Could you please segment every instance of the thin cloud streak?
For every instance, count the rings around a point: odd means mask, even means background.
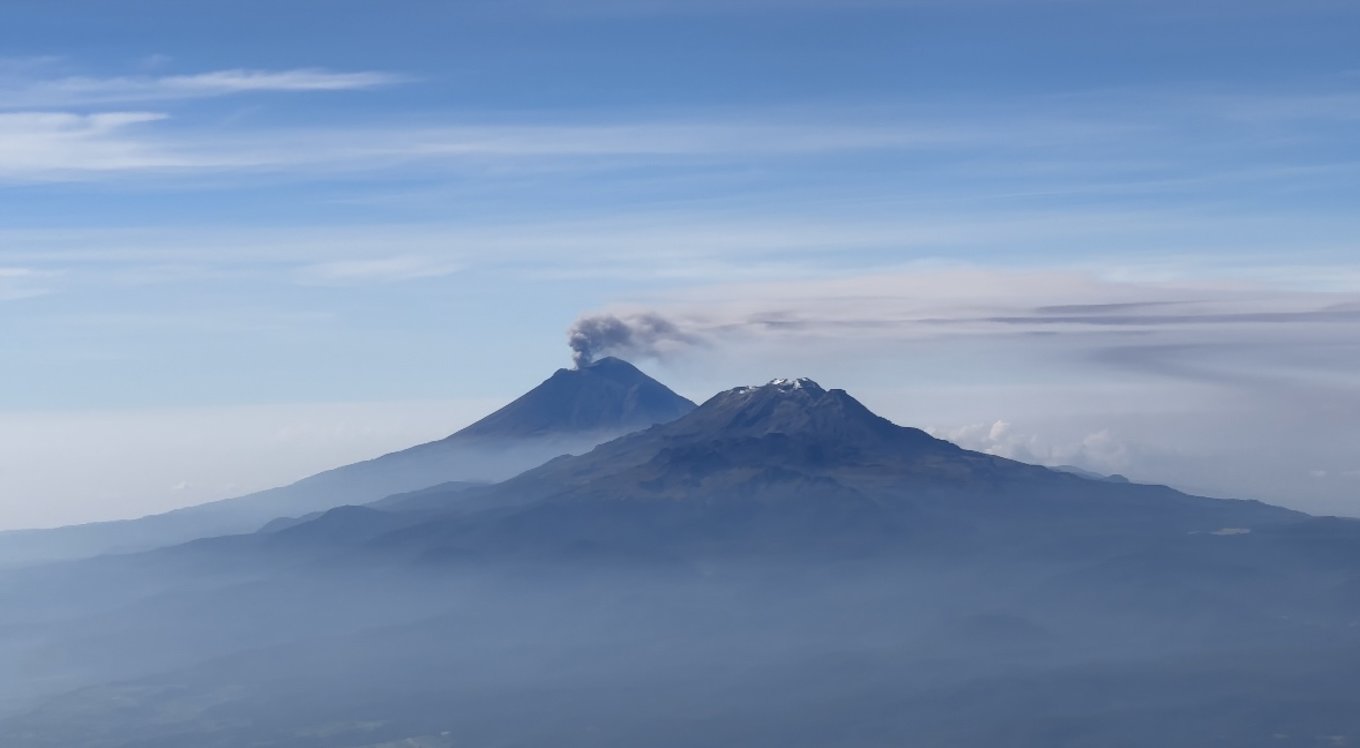
[[[1086,170],[1070,177],[1101,174],[1105,184],[1078,183],[1059,186],[1079,192],[1202,186],[1213,180],[1279,179],[1283,167],[1272,160],[1272,132],[1281,127],[1278,111],[1308,117],[1320,123],[1305,136],[1320,143],[1339,137],[1334,130],[1360,116],[1355,95],[1349,92],[1239,96],[1215,92],[1103,91],[996,101],[959,100],[927,112],[905,107],[840,110],[836,119],[810,111],[767,111],[758,115],[654,116],[618,113],[610,121],[580,122],[470,121],[391,125],[260,126],[203,132],[191,113],[126,109],[91,114],[63,111],[63,107],[150,102],[268,92],[296,94],[370,89],[400,82],[400,76],[375,72],[334,73],[322,70],[261,71],[240,69],[192,75],[121,78],[67,78],[28,84],[46,92],[46,100],[12,90],[0,107],[5,136],[14,146],[0,151],[0,179],[17,182],[146,174],[177,175],[251,171],[271,180],[282,174],[417,173],[511,163],[519,168],[599,170],[602,161],[620,164],[740,164],[752,161],[870,153],[918,155],[936,169],[953,159],[953,174],[966,175],[969,168],[1033,179],[1033,165],[1050,166],[1055,155]],[[1185,158],[1203,158],[1201,145],[1212,142],[1214,152],[1235,148],[1251,151],[1250,159],[1185,168]],[[1112,183],[1102,164],[1113,148],[1131,160]],[[1287,162],[1297,182],[1339,165]],[[61,135],[82,157],[67,159],[62,151],[28,147]],[[1301,133],[1291,130],[1287,143],[1298,144]],[[1243,119],[1257,125],[1244,131]]]
[[[124,111],[82,115],[59,112],[34,112],[0,113],[0,181],[25,182],[60,180],[92,175],[184,168],[200,165],[189,159],[175,155],[135,134],[136,129],[166,119],[165,113]]]
[[[389,283],[441,277],[457,272],[462,268],[459,264],[427,257],[406,256],[344,260],[312,264],[298,270],[299,282],[310,285],[351,285],[367,283]]]
[[[410,79],[396,74],[375,71],[337,72],[319,68],[302,68],[287,70],[267,70],[236,68],[192,74],[101,77],[76,76],[45,78],[18,75],[0,76],[0,108],[11,110],[77,107],[145,102],[161,102],[262,93],[294,93],[352,91],[376,88],[404,82]]]
[[[69,284],[178,282],[197,278],[276,279],[283,274],[301,282],[446,274],[457,269],[488,270],[541,282],[645,278],[655,282],[698,284],[756,280],[832,279],[869,271],[892,272],[906,262],[927,270],[941,257],[953,257],[952,262],[989,261],[1035,247],[1097,247],[1115,235],[1134,250],[1126,256],[1109,247],[1098,262],[1074,254],[1071,267],[1117,283],[1174,285],[1196,277],[1218,278],[1223,285],[1360,293],[1360,279],[1339,248],[1292,245],[1296,265],[1282,273],[1268,254],[1253,260],[1252,249],[1269,250],[1282,235],[1298,236],[1291,222],[1267,214],[1255,220],[1213,217],[1175,211],[1037,211],[987,215],[902,214],[892,218],[732,215],[659,212],[605,219],[506,223],[361,225],[327,228],[247,228],[220,226],[188,230],[145,228],[32,229],[0,231],[0,264],[66,273]],[[1228,235],[1238,251],[1230,266],[1210,255],[1145,251],[1173,236]],[[1035,306],[1106,303],[1088,294],[1079,298],[1035,299]],[[1015,310],[993,308],[991,317],[1004,317]],[[1175,293],[1165,300],[1179,302],[1195,297]],[[847,287],[846,295],[861,294],[863,289]]]
[[[1005,131],[938,125],[727,123],[646,122],[592,125],[455,125],[411,128],[276,130],[233,136],[218,134],[203,139],[178,129],[131,129],[170,120],[165,112],[128,112],[83,115],[58,112],[0,112],[0,131],[7,140],[0,152],[0,178],[16,181],[87,178],[110,174],[263,171],[275,176],[278,169],[330,174],[391,169],[417,170],[509,160],[531,163],[553,160],[608,159],[761,158],[878,151],[904,151],[1016,144],[1024,135],[1009,127]]]
[[[0,267],[0,301],[13,301],[47,295],[51,292],[49,288],[40,284],[40,280],[55,275],[55,273],[36,270],[31,268],[23,267]]]

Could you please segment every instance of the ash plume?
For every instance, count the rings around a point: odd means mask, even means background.
[[[679,349],[699,344],[700,340],[696,335],[684,331],[675,323],[655,313],[642,312],[633,314],[602,314],[588,315],[577,319],[568,331],[568,343],[572,350],[573,361],[578,368],[590,364],[600,356],[609,355],[643,358],[663,358]]]

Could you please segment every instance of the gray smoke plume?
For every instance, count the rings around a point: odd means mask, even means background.
[[[655,313],[641,312],[627,315],[603,314],[583,316],[574,323],[568,333],[568,341],[573,353],[573,359],[577,367],[588,365],[600,356],[617,354],[626,357],[662,358],[678,349],[699,344],[700,340],[696,335],[686,332],[673,322]]]

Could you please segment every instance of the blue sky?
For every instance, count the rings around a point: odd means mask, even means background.
[[[1068,461],[1221,494],[1258,496],[1318,510],[1354,513],[1360,456],[1347,438],[1360,408],[1360,217],[1360,10],[1348,2],[1201,2],[1123,1],[505,0],[498,2],[125,2],[7,2],[0,12],[0,348],[0,527],[127,516],[267,485],[448,432],[569,362],[564,332],[580,314],[665,315],[691,340],[625,352],[690,396],[776,376],[807,373],[851,390],[887,415],[999,453],[1046,462]]]

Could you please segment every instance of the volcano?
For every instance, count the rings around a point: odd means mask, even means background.
[[[1360,696],[1352,686],[1360,658],[1360,522],[1310,516],[1263,503],[1192,496],[1169,488],[1077,475],[967,450],[876,415],[848,393],[805,379],[781,379],[720,393],[677,419],[644,428],[489,485],[445,484],[249,534],[0,575],[6,618],[0,632],[0,657],[14,677],[0,687],[0,743],[33,748],[176,745],[344,748],[406,745],[601,746],[1012,746],[1313,746],[1360,733]],[[631,417],[656,391],[618,386],[612,364],[555,374],[550,389],[507,408],[489,422],[523,435],[562,419],[589,426]],[[611,409],[560,407],[558,394],[608,390]]]
[[[826,389],[804,377],[723,391],[681,418],[605,443],[585,454],[557,459],[499,484],[468,491],[462,486],[437,487],[383,501],[384,510],[448,514],[400,537],[405,544],[418,532],[433,547],[468,552],[469,544],[541,554],[564,548],[669,549],[680,554],[686,542],[708,549],[804,552],[814,548],[900,550],[934,546],[1003,548],[1037,542],[1058,542],[1067,537],[1168,538],[1292,522],[1305,515],[1254,501],[1213,499],[1188,495],[1167,487],[1087,477],[971,451],[878,416],[842,389]]]
[[[393,493],[454,481],[464,484],[502,480],[559,455],[584,451],[627,432],[676,419],[692,410],[696,405],[625,361],[610,356],[578,369],[560,369],[545,381],[497,411],[443,439],[324,472],[283,487],[132,520],[96,523],[52,529],[0,533],[0,566],[91,556],[114,551],[134,551],[208,536],[250,532],[279,517],[298,516],[342,505],[371,501]]]

